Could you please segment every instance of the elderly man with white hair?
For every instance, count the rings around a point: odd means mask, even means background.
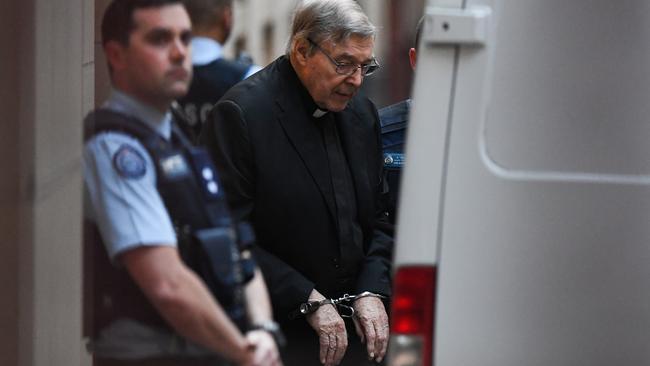
[[[281,322],[289,341],[283,357],[287,365],[338,364],[358,365],[381,361],[385,355],[389,330],[385,304],[390,294],[390,262],[393,239],[382,231],[381,193],[384,182],[378,115],[375,107],[368,99],[357,94],[365,78],[380,67],[373,54],[376,29],[354,0],[313,0],[300,3],[294,15],[291,38],[286,53],[263,70],[232,88],[212,109],[201,134],[201,142],[207,146],[218,167],[230,205],[237,219],[248,220],[254,225],[258,240],[255,253],[268,285],[276,318]]]

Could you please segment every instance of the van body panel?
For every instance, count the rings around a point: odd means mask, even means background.
[[[436,366],[490,365],[650,365],[650,159],[650,3],[640,1],[591,1],[587,7],[583,2],[520,0],[468,0],[464,6],[491,6],[490,35],[485,47],[420,45],[399,212],[395,264],[438,264],[437,308],[434,353]],[[441,6],[433,0],[428,6]]]

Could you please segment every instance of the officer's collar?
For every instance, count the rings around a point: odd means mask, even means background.
[[[195,66],[199,66],[206,65],[214,61],[223,57],[223,47],[220,43],[213,39],[206,37],[194,36],[191,41],[192,51],[192,64]]]
[[[139,101],[133,97],[123,92],[116,89],[112,89],[109,97],[104,104],[105,108],[134,117],[143,122],[167,140],[171,139],[171,126],[172,116],[170,111],[162,113],[156,109],[145,104]]]

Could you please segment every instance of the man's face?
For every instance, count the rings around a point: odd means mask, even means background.
[[[305,65],[301,79],[317,105],[321,108],[336,112],[341,111],[346,108],[347,104],[360,88],[364,77],[360,68],[350,75],[341,75],[336,72],[336,65],[331,61],[333,60],[341,64],[349,64],[362,65],[371,63],[373,59],[374,38],[365,38],[353,36],[346,41],[336,44],[330,41],[321,42],[312,55],[308,55],[304,60]]]
[[[165,109],[169,102],[186,94],[191,80],[191,63],[190,52],[191,24],[188,14],[181,4],[165,5],[167,6],[137,9],[133,15],[135,27],[130,36],[128,46],[118,45],[119,55],[117,62],[111,63],[116,72],[123,72],[122,85],[118,85],[138,98],[155,106]]]

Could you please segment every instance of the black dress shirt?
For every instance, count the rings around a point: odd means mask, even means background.
[[[314,117],[323,137],[323,143],[326,151],[332,189],[332,198],[335,203],[336,221],[338,232],[340,255],[341,258],[353,258],[349,254],[357,248],[361,248],[363,235],[358,220],[358,215],[353,183],[348,162],[342,147],[337,125],[339,122],[332,113],[328,113],[319,118]],[[346,262],[338,264],[347,267],[352,266],[355,264]]]

